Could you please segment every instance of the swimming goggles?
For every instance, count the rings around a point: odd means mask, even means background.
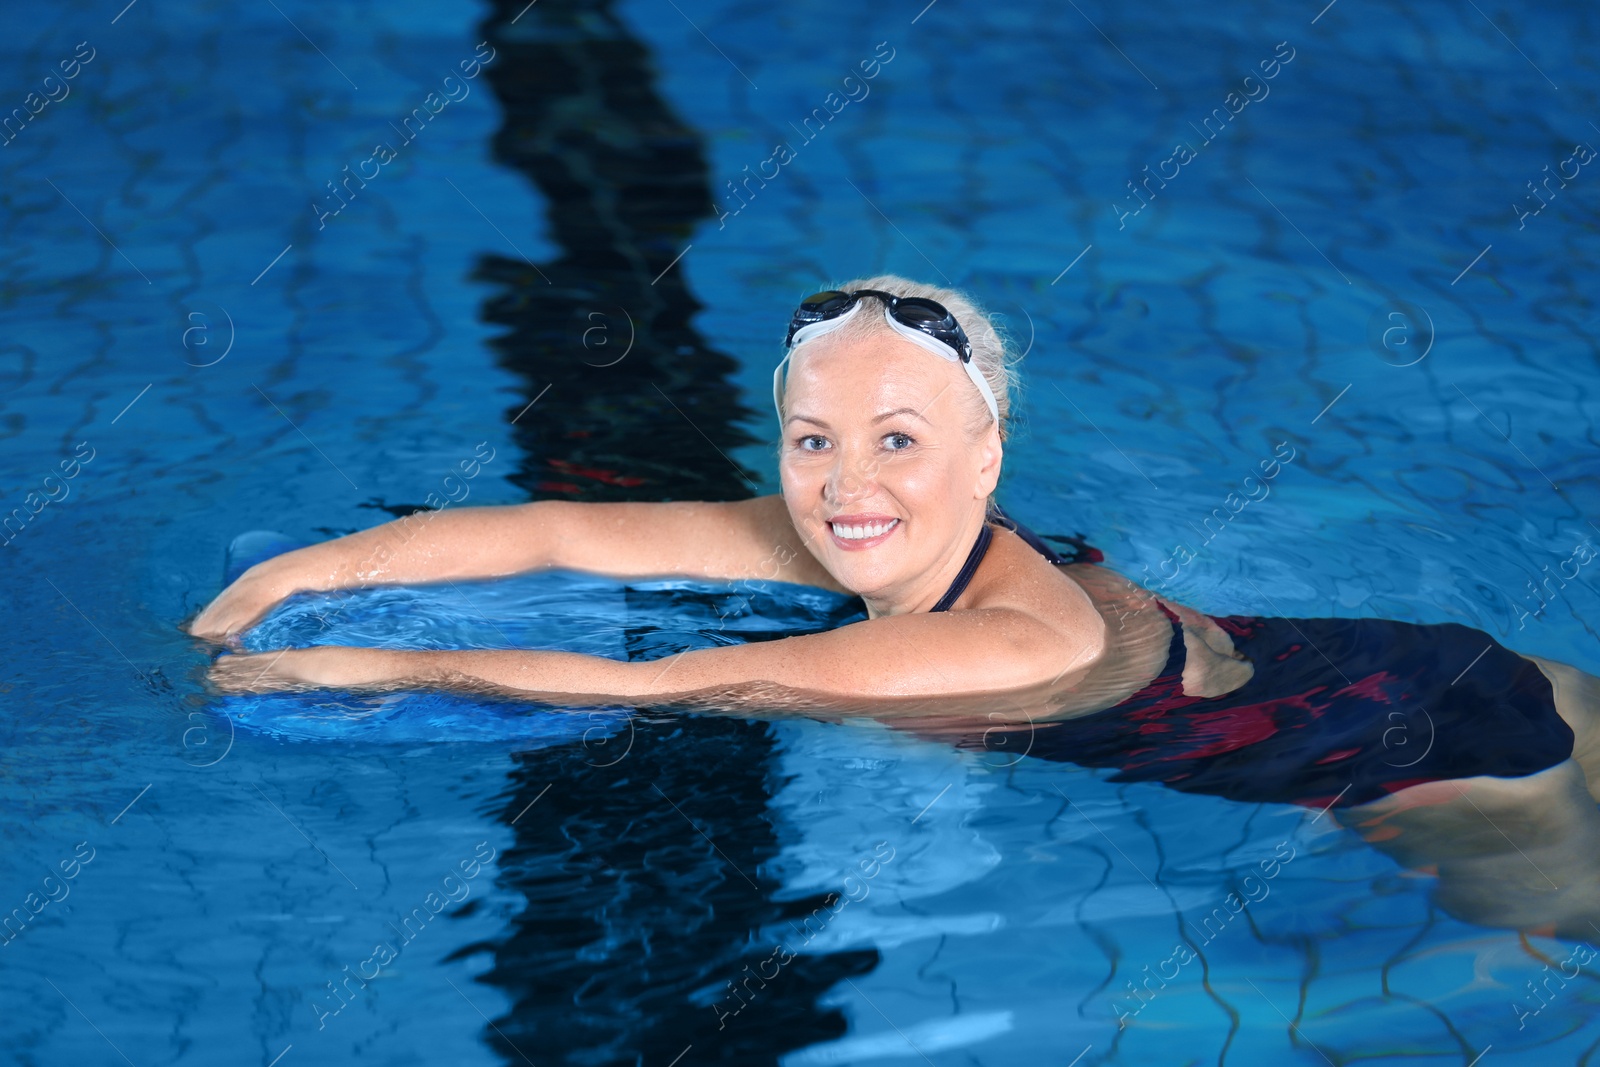
[[[883,303],[886,321],[897,334],[944,359],[959,363],[980,391],[995,422],[999,423],[998,406],[992,390],[972,360],[972,346],[966,334],[954,317],[941,303],[923,297],[903,297],[877,290],[863,289],[849,292],[834,290],[820,292],[806,298],[794,312],[784,344],[790,352],[796,346],[839,328],[861,309],[863,297],[876,297]],[[790,355],[788,351],[773,373],[774,404],[781,414],[781,400],[785,367]]]

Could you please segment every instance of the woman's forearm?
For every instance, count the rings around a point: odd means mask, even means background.
[[[403,668],[409,683],[455,690],[490,690],[567,704],[602,704],[644,699],[660,694],[656,681],[670,669],[675,656],[659,661],[621,661],[584,654],[543,650],[449,650],[405,653],[416,657]]]
[[[251,569],[246,575],[281,598],[298,591],[325,591],[376,584],[403,584],[494,577],[549,566],[553,559],[565,505],[551,501],[525,504],[423,511],[359,532],[274,557]]]
[[[277,603],[295,592],[328,592],[352,587],[494,577],[559,564],[559,546],[567,537],[577,505],[560,502],[537,502],[528,504],[424,511],[351,535],[289,552],[250,567],[186,627],[194,635],[220,641],[255,624]]]
[[[430,688],[511,695],[569,705],[620,703],[657,694],[662,674],[669,672],[676,656],[653,662],[617,661],[589,655],[545,650],[398,650],[334,646],[223,656],[214,662],[209,678],[222,691],[257,691],[331,689],[373,691]]]

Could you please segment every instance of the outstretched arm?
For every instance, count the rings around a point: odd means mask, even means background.
[[[972,712],[995,707],[997,696],[1044,696],[1055,686],[1069,686],[1092,664],[1099,647],[1094,634],[1077,639],[1011,608],[879,617],[818,634],[691,651],[652,661],[627,662],[565,652],[513,650],[413,651],[327,647],[222,657],[211,669],[212,684],[225,691],[338,688],[360,690],[436,688],[499,693],[566,705],[651,703],[682,705],[749,714],[854,709],[868,714]]]
[[[487,578],[546,568],[578,570],[620,577],[675,575],[713,579],[759,578],[816,585],[842,591],[800,541],[780,497],[769,496],[734,502],[631,503],[591,504],[559,501],[421,512],[374,528],[284,554],[250,568],[188,625],[189,633],[217,641],[252,626],[277,602],[297,591],[326,591],[360,586]]]

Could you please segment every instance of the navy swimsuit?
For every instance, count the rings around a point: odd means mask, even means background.
[[[1162,604],[1174,626],[1167,662],[1156,679],[1116,706],[1075,718],[962,737],[958,746],[999,750],[1116,771],[1109,780],[1159,782],[1181,791],[1216,795],[1247,802],[1285,802],[1317,807],[1361,805],[1419,783],[1476,776],[1519,777],[1547,769],[1571,757],[1574,734],[1556,710],[1549,680],[1533,662],[1504,648],[1483,632],[1453,623],[1419,625],[1378,619],[1211,617],[1255,669],[1249,682],[1224,696],[1185,696],[1180,682],[1186,659],[1182,625]],[[1100,561],[1100,553],[1075,540],[1076,556],[1062,557],[1031,532],[999,514],[998,520],[1055,563]],[[956,583],[933,610],[947,610],[964,590],[993,537],[987,524]]]

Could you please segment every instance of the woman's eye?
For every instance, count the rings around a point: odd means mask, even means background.
[[[905,434],[901,433],[894,433],[886,436],[884,442],[887,448],[893,451],[903,450],[911,447],[914,442],[912,438]]]
[[[809,435],[800,439],[799,444],[799,448],[803,451],[819,451],[827,448],[827,439],[819,435]]]

